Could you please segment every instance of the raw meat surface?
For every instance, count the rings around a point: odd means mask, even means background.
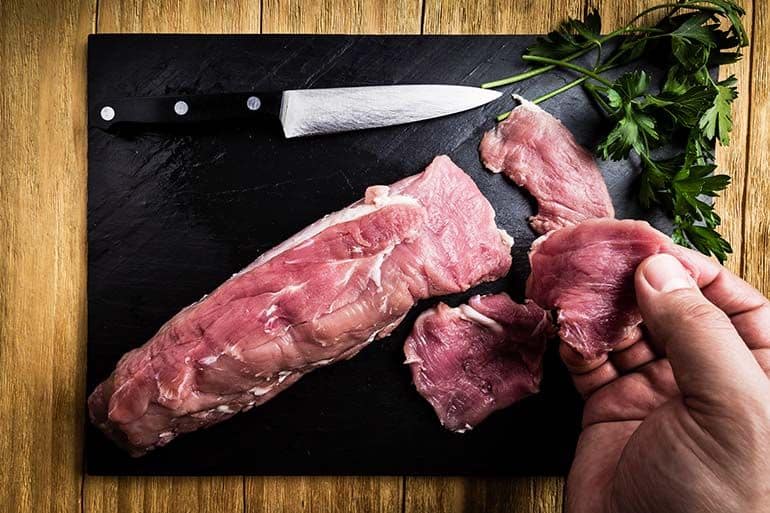
[[[641,336],[639,326],[642,320],[637,306],[634,287],[634,274],[637,267],[645,258],[658,253],[667,253],[676,257],[694,274],[694,267],[688,263],[687,257],[670,238],[643,221],[604,219],[596,219],[548,233],[534,242],[529,255],[532,272],[527,281],[526,296],[544,308],[558,310],[557,322],[561,339],[585,357],[591,359],[609,351],[620,342]]]
[[[406,362],[410,367],[416,389],[434,408],[443,426],[452,431],[463,432],[476,426],[492,413],[538,391],[542,373],[542,359],[547,339],[553,332],[547,313],[530,300],[525,305],[514,303],[506,293],[493,295],[475,296],[468,303],[453,309],[443,303],[421,314],[404,346]]]
[[[538,202],[538,214],[529,219],[532,228],[541,234],[592,218],[614,217],[614,210],[607,188],[600,171],[592,155],[577,143],[568,129],[557,119],[533,103],[517,96],[521,104],[513,110],[510,116],[484,135],[480,147],[481,159],[487,168],[496,173],[502,172],[519,186],[526,188]]]
[[[177,313],[147,344],[126,354],[109,377],[88,398],[91,420],[135,456],[168,442],[179,434],[208,426],[270,400],[311,370],[354,355],[371,341],[391,333],[418,299],[463,291],[479,283],[502,277],[510,268],[512,239],[495,225],[493,209],[469,177],[446,156],[438,156],[423,172],[391,185],[369,187],[363,200],[324,218],[263,255],[203,299]]]

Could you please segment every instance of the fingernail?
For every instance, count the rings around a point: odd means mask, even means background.
[[[676,290],[690,288],[693,286],[694,282],[679,260],[672,256],[667,254],[658,254],[648,259],[643,270],[643,276],[654,289],[664,293]]]

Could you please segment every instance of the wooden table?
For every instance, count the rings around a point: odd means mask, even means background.
[[[554,478],[485,479],[388,477],[226,477],[182,478],[92,477],[83,475],[82,430],[84,420],[86,325],[86,112],[85,106],[86,36],[92,32],[405,33],[534,33],[546,32],[567,15],[581,15],[589,6],[597,6],[605,16],[606,31],[653,1],[613,0],[181,0],[0,0],[0,512],[240,512],[420,512],[463,511],[560,512],[563,480]],[[770,237],[770,131],[770,3],[763,0],[747,6],[746,25],[754,41],[744,60],[728,70],[739,77],[740,97],[736,105],[734,139],[729,150],[719,152],[719,164],[732,174],[734,183],[718,204],[735,251],[728,265],[766,293],[770,292],[770,266],[764,260]]]

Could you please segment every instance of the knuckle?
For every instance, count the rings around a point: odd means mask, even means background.
[[[674,302],[670,311],[670,315],[675,322],[693,322],[703,326],[719,327],[731,324],[729,319],[724,312],[710,303],[704,298],[693,295],[691,291],[673,291],[674,298]]]

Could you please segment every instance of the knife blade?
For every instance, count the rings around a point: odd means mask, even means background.
[[[452,85],[416,84],[410,85],[369,86],[295,90],[261,93],[254,92],[195,95],[114,98],[99,102],[90,116],[91,126],[111,130],[125,126],[194,124],[235,120],[259,122],[276,118],[281,124],[286,138],[342,132],[410,123],[454,114],[481,106],[500,97],[500,92],[475,87]]]

